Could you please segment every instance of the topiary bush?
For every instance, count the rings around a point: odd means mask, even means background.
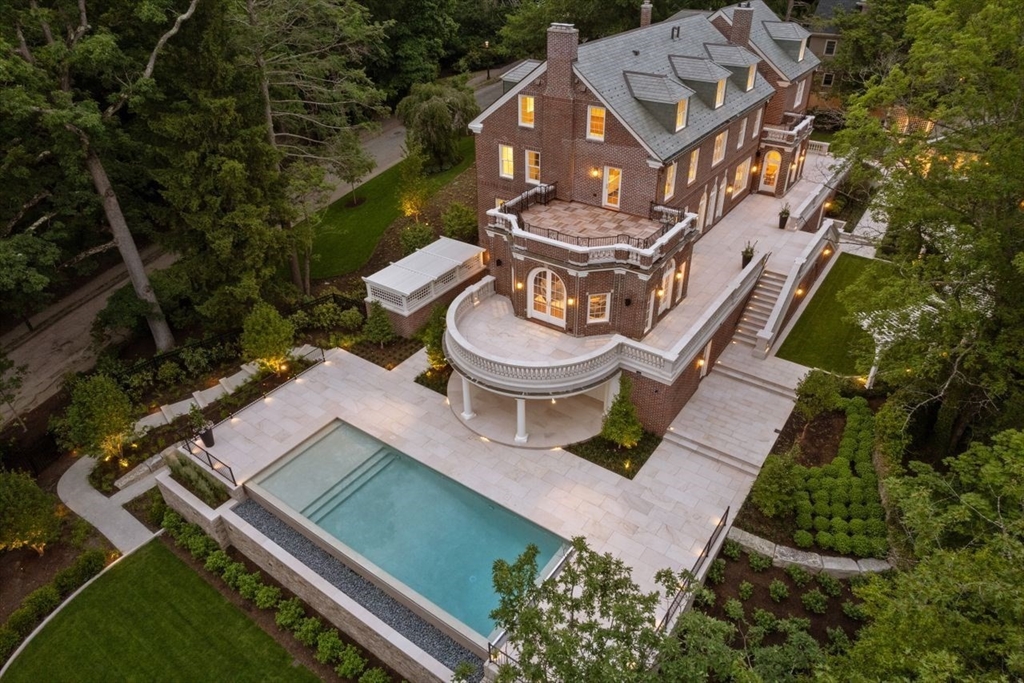
[[[848,524],[843,518],[837,517],[833,517],[830,521],[829,530],[834,534],[846,534],[848,530]]]
[[[849,535],[845,533],[834,533],[832,541],[834,550],[841,554],[850,554],[852,547],[851,539]]]
[[[832,534],[826,531],[819,531],[815,536],[815,542],[821,549],[830,550],[833,548],[833,539]]]
[[[855,534],[851,536],[851,552],[858,557],[866,558],[874,556],[876,547],[876,543],[870,538],[862,534]]]
[[[819,589],[814,589],[804,593],[801,597],[801,601],[807,610],[816,614],[825,614],[828,604],[828,599]]]
[[[814,543],[814,537],[808,530],[800,529],[794,533],[793,538],[795,545],[799,548],[803,549],[810,548]]]
[[[789,594],[788,588],[784,582],[778,579],[774,579],[769,586],[769,594],[772,600],[777,603],[780,603],[788,598]]]

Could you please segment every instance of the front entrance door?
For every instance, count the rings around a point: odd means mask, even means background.
[[[713,180],[711,183],[711,192],[709,196],[709,201],[708,208],[709,218],[708,223],[709,227],[714,224],[718,217],[718,216],[714,214],[718,201],[718,186],[717,182]]]
[[[774,150],[769,152],[764,156],[764,160],[759,189],[760,191],[774,194],[778,180],[781,163],[781,154]]]

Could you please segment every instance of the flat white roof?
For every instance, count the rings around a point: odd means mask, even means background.
[[[438,240],[406,257],[363,279],[366,283],[375,285],[406,296],[429,284],[441,276],[471,259],[480,255],[485,249],[446,237],[440,237]]]

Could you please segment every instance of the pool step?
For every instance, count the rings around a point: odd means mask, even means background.
[[[312,522],[317,523],[355,492],[374,476],[389,465],[396,457],[395,452],[387,446],[383,446],[347,475],[340,480],[303,509],[302,514]]]

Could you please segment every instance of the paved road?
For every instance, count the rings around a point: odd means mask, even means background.
[[[23,385],[14,407],[20,412],[26,412],[59,392],[63,375],[88,369],[96,363],[97,350],[93,347],[90,332],[93,321],[115,290],[127,282],[127,274],[123,265],[118,265],[98,276],[88,284],[30,319],[35,329],[32,333],[23,325],[0,337],[0,346],[17,365],[24,365],[27,369]],[[402,160],[406,128],[393,118],[384,122],[378,135],[365,139],[364,146],[377,161],[377,167],[362,182],[367,181]],[[477,103],[484,109],[501,96],[500,69],[492,69],[492,79],[488,83],[483,72],[476,73],[469,82],[476,90]],[[149,272],[169,267],[177,257],[172,254],[163,254],[154,246],[142,252]],[[0,404],[0,426],[10,420],[13,416],[8,406]],[[329,201],[337,199],[350,191],[351,187],[339,184]]]

